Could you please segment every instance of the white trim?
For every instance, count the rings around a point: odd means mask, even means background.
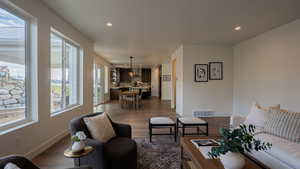
[[[33,79],[35,79],[37,75],[36,73],[35,75],[33,70],[32,65],[37,66],[31,62],[35,59],[33,55],[34,51],[32,51],[32,46],[33,46],[31,34],[32,23],[33,18],[27,16],[21,11],[15,7],[11,5],[4,3],[0,2],[0,8],[5,10],[15,16],[21,19],[25,22],[24,33],[24,43],[25,54],[24,58],[25,74],[24,91],[25,89],[25,119],[7,122],[6,124],[1,125],[0,130],[0,135],[14,130],[27,125],[28,123],[35,122],[33,119],[37,120],[35,113],[37,113],[33,103],[34,99],[35,100],[34,96],[37,96],[31,88],[34,84],[35,85],[36,81],[33,82]]]
[[[109,67],[105,65],[104,68],[104,79],[105,77],[104,84],[104,94],[110,93],[109,92]]]
[[[0,127],[0,132],[1,130],[0,135],[8,134],[6,133],[12,132],[19,129],[33,124],[37,122],[36,120],[26,119],[22,120],[18,120],[11,123],[6,124],[8,125],[2,125],[4,126]]]
[[[74,46],[78,48],[78,49],[80,48],[80,44],[73,40],[67,36],[66,36],[62,33],[56,30],[55,28],[51,27],[50,30],[50,32],[54,34],[54,35],[59,37],[63,39],[65,42],[69,43]]]
[[[53,117],[66,112],[76,109],[82,106],[82,104],[73,104],[75,105],[70,105],[66,107],[65,108],[58,111],[54,112],[51,113],[51,117]]]
[[[46,141],[45,141],[41,144],[37,146],[34,147],[32,151],[27,152],[24,156],[29,159],[31,160],[37,156],[42,153],[46,150],[65,137],[69,135],[69,131],[68,129],[64,131],[51,138]]]

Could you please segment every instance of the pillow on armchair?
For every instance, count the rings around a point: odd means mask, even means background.
[[[84,121],[93,138],[103,143],[105,143],[116,136],[115,132],[111,123],[106,113],[102,113],[102,114],[90,117],[87,117],[83,118]]]

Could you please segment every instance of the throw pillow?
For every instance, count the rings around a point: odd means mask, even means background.
[[[268,108],[264,108],[259,105],[260,104],[254,103],[249,114],[248,114],[244,123],[244,124],[248,125],[250,124],[255,125],[259,133],[262,129],[263,130],[264,127],[268,118],[269,113],[268,113],[270,109],[280,109],[280,105],[275,105]]]
[[[88,128],[88,129],[90,132],[92,137],[97,140],[103,143],[107,142],[108,141],[112,138],[116,136],[115,132],[111,123],[106,113],[102,113],[102,114],[95,116],[91,117],[87,117],[83,119]]]
[[[287,139],[291,141],[298,142],[300,142],[300,113],[295,112],[291,112],[283,110],[271,110],[270,113],[269,118],[264,129],[264,131],[270,134]]]
[[[18,166],[12,163],[7,163],[4,168],[5,169],[20,169]]]

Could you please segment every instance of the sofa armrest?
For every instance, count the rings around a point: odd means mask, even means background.
[[[130,125],[117,123],[113,122],[112,123],[112,124],[117,136],[120,137],[126,137],[131,138],[132,136],[132,130]]]
[[[246,118],[246,117],[238,115],[232,115],[230,119],[230,127],[233,128],[239,127],[240,124],[244,123],[244,122]]]
[[[85,144],[89,146],[93,147],[93,151],[87,155],[80,158],[80,163],[81,165],[85,165],[89,166],[94,169],[101,169],[106,168],[105,158],[104,153],[104,144],[99,141],[98,141],[94,139],[87,138],[85,141]],[[78,159],[74,159],[74,162],[77,167],[78,165]]]

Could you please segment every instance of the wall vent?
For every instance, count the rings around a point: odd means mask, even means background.
[[[214,116],[215,111],[207,109],[200,109],[196,110],[193,110],[193,116],[196,117],[210,117]]]

